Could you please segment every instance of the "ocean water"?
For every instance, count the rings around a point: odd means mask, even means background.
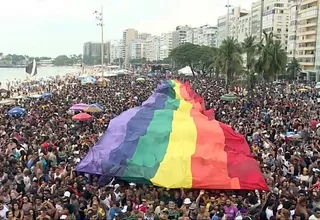
[[[34,78],[38,79],[40,78],[54,76],[59,75],[61,76],[66,74],[69,73],[81,72],[81,68],[79,67],[38,67],[37,71],[38,75]],[[25,79],[27,75],[25,72],[25,68],[0,68],[0,82],[4,83],[8,81],[24,80]]]

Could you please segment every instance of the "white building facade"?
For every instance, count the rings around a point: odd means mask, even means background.
[[[168,32],[170,33],[162,33],[160,37],[159,43],[160,45],[159,50],[159,59],[162,60],[169,57],[170,53],[172,49],[172,32]]]
[[[129,51],[129,61],[135,59],[141,59],[146,57],[145,51],[146,47],[146,42],[144,40],[138,39],[130,42]]]
[[[239,7],[235,7],[231,9],[229,9],[229,18],[226,14],[222,16],[218,17],[217,32],[217,46],[221,45],[223,40],[227,38],[228,36],[233,38],[238,39],[239,31],[240,21],[245,22],[246,22],[246,19],[242,20],[240,20],[242,17],[247,16],[246,18],[248,18],[247,23],[250,20],[248,14],[250,12],[246,10]],[[252,25],[248,24],[249,28],[250,26]],[[245,28],[244,31],[245,33]]]
[[[120,40],[111,40],[110,43],[110,61],[111,63],[116,62],[114,61],[122,57],[122,41]]]
[[[146,38],[145,45],[145,58],[149,61],[155,61],[160,60],[160,37],[156,36],[150,36]]]
[[[289,16],[288,29],[288,34],[287,53],[288,59],[290,60],[294,57],[296,57],[297,49],[296,51],[297,45],[297,37],[298,17],[298,13],[299,1],[301,0],[291,0],[288,9]]]
[[[265,0],[263,16],[263,31],[268,32],[266,33],[272,32],[274,36],[280,40],[285,50],[287,47],[288,31],[289,15],[288,4],[288,0]]]
[[[197,45],[212,46],[216,46],[217,44],[217,28],[216,26],[208,25],[204,25],[197,28],[194,28],[187,31],[186,36],[186,42],[192,43]]]

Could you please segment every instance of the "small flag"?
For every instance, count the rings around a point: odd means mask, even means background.
[[[27,72],[30,76],[34,76],[37,75],[37,65],[35,59],[34,59],[32,63],[29,64],[26,68],[26,74]]]

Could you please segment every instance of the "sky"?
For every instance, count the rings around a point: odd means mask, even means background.
[[[7,54],[23,54],[31,56],[46,56],[55,57],[62,54],[81,54],[83,49],[83,43],[89,41],[101,41],[100,27],[98,27],[93,12],[100,9],[103,5],[104,19],[104,41],[112,39],[121,39],[123,30],[130,28],[134,28],[141,32],[148,32],[156,35],[165,32],[173,31],[177,25],[190,25],[195,27],[207,24],[216,25],[218,16],[226,14],[226,8],[227,0],[8,0],[0,0],[0,52]],[[252,0],[229,0],[231,6],[240,6],[246,9],[250,9]]]

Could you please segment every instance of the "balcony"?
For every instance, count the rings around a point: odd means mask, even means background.
[[[302,28],[313,27],[317,26],[317,22],[313,22],[311,23],[306,24],[300,25],[302,24],[298,25],[298,28]]]
[[[304,39],[302,40],[296,40],[297,43],[306,43],[315,42],[318,40],[314,39]]]
[[[297,36],[301,36],[312,35],[316,35],[317,33],[317,31],[315,30],[313,30],[311,31],[297,32]]]
[[[299,58],[315,58],[315,54],[309,54],[301,55],[297,54],[296,57]]]
[[[301,14],[311,10],[317,10],[317,6],[313,6],[299,11],[298,10],[298,14]]]
[[[314,66],[315,64],[315,62],[299,62],[300,66],[302,66],[302,69],[304,69],[303,66]]]
[[[305,47],[298,47],[297,50],[302,51],[311,51],[309,50],[314,51],[316,50],[316,46],[309,46]]]
[[[318,16],[317,14],[314,14],[312,15],[301,18],[301,17],[298,18],[298,22],[301,21],[307,20],[315,18],[316,18],[317,20]]]
[[[305,0],[307,1],[302,1],[300,4],[301,6],[312,3],[317,3],[317,0]]]

